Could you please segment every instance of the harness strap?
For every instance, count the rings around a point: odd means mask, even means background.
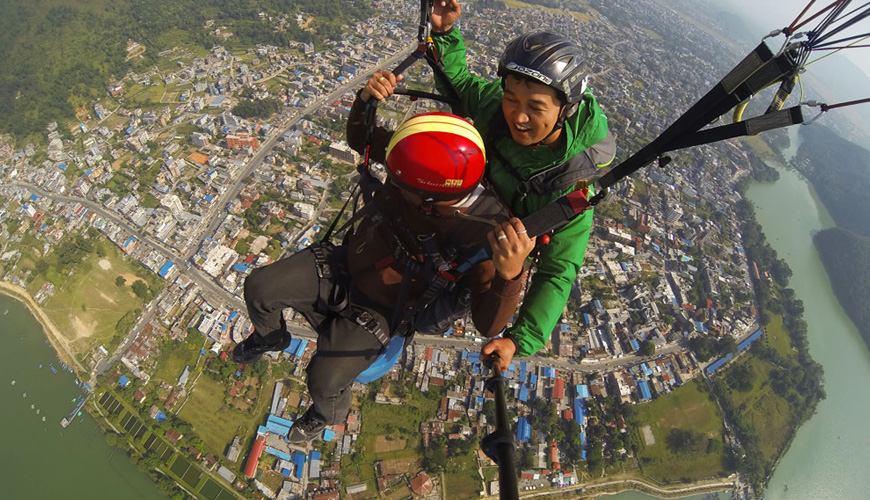
[[[363,310],[356,310],[349,315],[354,321],[368,332],[375,336],[380,343],[384,346],[388,345],[391,339],[390,335],[381,328],[379,323],[373,315],[367,311]]]
[[[318,292],[317,301],[314,309],[322,314],[333,313],[339,313],[347,309],[349,302],[348,295],[338,281],[339,274],[334,272],[325,249],[326,244],[321,244],[310,247],[315,257],[315,267],[318,278]]]

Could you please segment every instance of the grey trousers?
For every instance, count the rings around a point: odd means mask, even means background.
[[[334,313],[322,313],[315,310],[319,288],[319,280],[316,270],[314,253],[308,248],[294,255],[253,271],[244,282],[244,296],[249,316],[257,334],[262,336],[287,329],[282,312],[288,306],[304,316],[317,333],[317,350],[307,368],[307,384],[313,404],[311,408],[316,419],[329,425],[339,424],[346,421],[352,398],[350,387],[354,379],[374,362],[383,349],[381,342],[372,334],[346,315]],[[388,319],[375,310],[351,303],[349,307],[371,313],[385,332],[389,332]],[[333,270],[343,266],[343,249],[337,246],[328,255]]]

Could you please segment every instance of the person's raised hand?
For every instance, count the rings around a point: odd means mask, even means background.
[[[492,251],[492,260],[499,275],[506,280],[516,279],[523,272],[524,262],[535,246],[535,238],[529,238],[521,220],[515,217],[498,225],[491,231],[487,235]]]
[[[484,364],[491,362],[496,365],[501,373],[505,373],[508,369],[516,350],[515,345],[512,340],[505,338],[495,338],[483,346],[481,350],[481,357]]]
[[[365,103],[372,97],[381,100],[393,95],[398,82],[402,80],[402,75],[395,76],[391,71],[384,70],[382,71],[376,71],[370,78],[361,92],[360,97]]]
[[[442,33],[450,30],[461,15],[461,7],[458,0],[435,0],[433,6],[433,11],[430,17],[430,21],[432,28],[435,33]]]

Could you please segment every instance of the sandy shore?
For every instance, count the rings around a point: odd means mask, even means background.
[[[67,340],[41,307],[32,298],[25,289],[7,282],[0,281],[0,293],[17,299],[25,304],[31,311],[42,326],[49,341],[55,349],[59,357],[79,374],[86,374],[87,370],[76,360],[72,348]]]

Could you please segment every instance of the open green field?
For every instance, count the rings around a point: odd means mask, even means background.
[[[649,29],[645,28],[643,30],[647,35],[650,39],[657,41],[661,41],[662,37],[657,33]]]
[[[448,458],[447,467],[447,471],[445,474],[446,498],[457,499],[479,498],[479,492],[483,486],[478,470],[475,454],[476,447],[469,453]]]
[[[710,453],[689,456],[677,454],[670,450],[666,443],[666,438],[671,429],[689,430],[702,434],[712,441],[721,442],[724,430],[723,417],[717,404],[711,400],[703,381],[696,379],[679,388],[669,395],[662,396],[648,404],[637,406],[638,427],[631,432],[639,432],[641,447],[638,454],[642,464],[644,475],[662,483],[678,482],[684,479],[695,480],[717,476],[722,470],[722,447],[718,446]],[[649,426],[656,442],[651,446],[646,445],[642,430],[645,426]]]
[[[251,432],[264,421],[265,414],[269,410],[264,402],[268,397],[264,398],[263,392],[272,393],[268,391],[261,391],[257,406],[251,414],[232,409],[223,403],[228,389],[228,385],[212,379],[209,375],[203,374],[197,380],[190,396],[179,413],[179,417],[191,424],[195,432],[209,448],[213,453],[222,454],[238,433],[243,440],[245,433]]]
[[[747,136],[739,139],[740,141],[749,146],[752,151],[760,158],[769,160],[776,159],[777,155],[764,139],[757,136]]]
[[[511,8],[523,8],[540,9],[555,14],[562,14],[566,12],[561,9],[547,7],[540,5],[525,3],[519,0],[504,0],[505,5]],[[586,13],[571,11],[570,14],[581,22],[588,22],[592,17]],[[591,10],[588,6],[584,5],[587,10]],[[505,39],[505,43],[509,42]]]
[[[104,241],[102,245],[106,256],[89,255],[82,263],[75,266],[71,273],[58,276],[50,271],[48,276],[56,286],[55,294],[45,302],[43,308],[63,333],[67,334],[77,352],[84,352],[98,345],[109,344],[117,335],[115,327],[119,320],[128,312],[142,307],[142,300],[131,291],[131,284],[139,279],[135,273],[143,268],[125,256],[113,245]],[[33,293],[41,287],[45,280],[35,280],[29,289]],[[118,287],[115,282],[117,276],[123,276],[126,281],[124,286]]]
[[[728,389],[724,396],[732,401],[733,408],[747,420],[750,428],[758,430],[759,446],[765,460],[773,460],[785,444],[793,425],[790,421],[792,413],[787,401],[774,393],[769,383],[769,372],[773,365],[756,357],[744,356],[726,369],[721,376],[727,376],[728,371],[738,364],[744,364],[750,367],[754,374],[754,380],[752,389],[746,393]]]
[[[370,490],[374,487],[375,476],[373,468],[368,465],[378,460],[397,460],[401,459],[416,460],[419,454],[420,436],[419,428],[423,421],[435,418],[438,400],[427,398],[415,389],[409,389],[402,405],[394,405],[378,404],[364,405],[361,417],[362,421],[362,428],[357,448],[362,455],[359,470],[350,463],[350,457],[342,457],[341,477],[343,484],[356,484],[362,482],[370,483]],[[404,440],[405,444],[404,448],[381,452],[377,451],[376,441],[379,436],[385,436],[393,440]]]
[[[783,324],[783,319],[781,315],[771,314],[769,323],[765,327],[765,334],[762,340],[765,344],[774,349],[782,356],[788,358],[795,358],[795,351],[792,349],[790,336],[785,330]]]
[[[153,82],[151,85],[146,86],[135,84],[131,85],[125,94],[125,105],[130,107],[134,106],[146,108],[162,106],[160,101],[167,89],[167,85]]]
[[[170,341],[162,347],[156,368],[150,379],[158,385],[163,382],[169,385],[175,385],[187,365],[192,369],[197,365],[200,357],[200,351],[208,341],[204,336],[191,331],[183,341]]]

